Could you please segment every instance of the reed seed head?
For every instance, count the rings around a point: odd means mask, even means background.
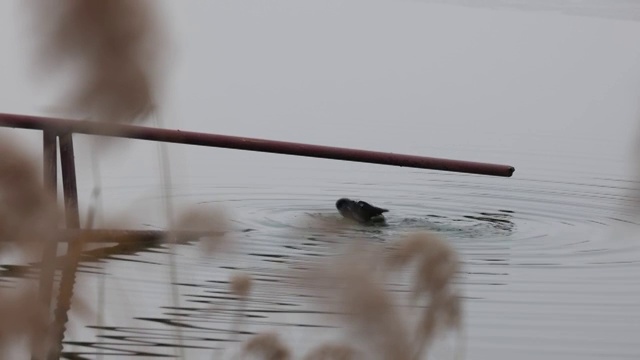
[[[230,289],[231,293],[238,297],[243,298],[247,298],[251,290],[252,286],[252,279],[250,275],[242,273],[238,274],[234,274],[229,281]]]
[[[250,354],[255,355],[265,360],[290,360],[290,351],[286,345],[281,340],[278,334],[274,332],[266,332],[254,336],[246,342],[243,349],[243,353],[246,355]]]

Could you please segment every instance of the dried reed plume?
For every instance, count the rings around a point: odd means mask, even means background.
[[[250,355],[266,360],[286,360],[290,359],[290,351],[286,345],[281,340],[278,334],[273,332],[266,332],[254,336],[247,341],[244,345],[242,354],[242,358],[245,358]]]
[[[429,293],[437,293],[443,291],[449,284],[451,280],[459,270],[459,262],[455,250],[443,240],[433,234],[424,232],[425,233],[415,233],[410,235],[398,243],[397,248],[388,256],[388,264],[392,267],[396,267],[409,265],[415,259],[418,263],[418,267],[414,282],[413,296],[416,297],[422,294]]]
[[[372,354],[377,354],[382,359],[388,360],[395,359],[399,360],[410,359],[411,356],[409,334],[398,307],[394,305],[393,296],[383,287],[384,273],[379,272],[376,267],[378,251],[375,247],[369,250],[370,246],[365,247],[356,247],[332,266],[334,274],[338,276],[336,286],[337,293],[346,321],[353,329],[358,338],[362,340]]]
[[[347,251],[332,261],[322,263],[303,273],[303,282],[319,295],[331,294],[339,307],[335,310],[342,314],[350,330],[348,340],[350,345],[357,345],[362,352],[332,349],[322,352],[318,349],[308,354],[309,359],[355,358],[406,359],[421,359],[436,337],[445,334],[449,329],[461,329],[461,307],[460,296],[452,283],[461,268],[455,250],[443,240],[431,233],[414,233],[397,242],[389,250],[380,244],[355,241],[347,246]],[[413,265],[410,269],[412,276],[410,299],[415,305],[409,308],[397,306],[394,294],[385,288],[393,269]]]
[[[229,280],[229,292],[236,297],[236,305],[235,316],[230,328],[229,341],[232,342],[238,342],[240,334],[243,328],[246,315],[245,313],[248,299],[253,285],[253,280],[251,276],[245,273],[238,273],[231,276]],[[219,351],[217,358],[220,358]]]
[[[226,235],[230,228],[230,223],[226,214],[222,209],[206,207],[191,207],[180,212],[175,226],[176,230],[185,231],[191,231],[200,233],[200,246],[207,255],[219,250],[228,243],[229,237]]]
[[[246,299],[250,292],[252,285],[252,278],[246,274],[242,273],[240,274],[235,274],[231,277],[229,282],[230,284],[230,289],[231,293],[241,299]]]
[[[38,34],[42,40],[40,63],[46,69],[64,70],[66,66],[72,69],[77,81],[61,103],[67,115],[116,122],[132,122],[146,117],[152,111],[156,95],[155,90],[158,80],[161,39],[159,23],[149,1],[110,0],[106,1],[64,0],[55,2],[37,1],[31,3],[35,10]]]
[[[40,251],[44,243],[51,240],[57,225],[59,214],[58,208],[52,196],[44,189],[33,160],[18,150],[18,146],[4,137],[0,142],[0,195],[0,252],[4,246],[11,245],[30,253]]]
[[[27,339],[26,344],[33,353],[33,358],[39,359],[43,358],[47,351],[49,344],[47,333],[48,323],[48,318],[47,310],[38,299],[36,290],[32,287],[18,289],[4,289],[0,290],[0,317],[2,321],[0,325],[0,358],[9,358],[9,353],[17,350],[16,345],[22,343],[22,340]]]
[[[39,174],[32,159],[20,151],[18,145],[3,137],[0,141],[0,210],[0,255],[7,249],[14,250],[13,255],[22,255],[24,260],[30,261],[40,257],[45,244],[54,240],[59,214],[58,208],[52,196],[45,191],[40,180]],[[18,281],[17,286],[10,288],[0,288],[0,317],[2,321],[0,325],[0,349],[5,352],[9,349],[15,349],[16,345],[21,343],[19,339],[27,339],[35,356],[44,355],[49,345],[49,337],[46,336],[49,318],[48,309],[38,299],[33,280],[23,279]]]
[[[362,355],[355,349],[351,346],[346,344],[323,344],[311,350],[304,358],[304,360],[352,360],[363,359]]]
[[[437,335],[451,329],[461,330],[461,300],[457,290],[453,288],[452,282],[461,267],[456,252],[450,245],[433,234],[427,233],[414,233],[400,241],[397,247],[387,258],[389,265],[393,267],[408,266],[415,260],[417,264],[414,280],[412,297],[416,301],[421,294],[429,301],[428,306],[420,318],[416,333],[414,358],[419,359]]]
[[[160,69],[160,28],[151,1],[139,0],[134,1],[120,0],[98,1],[76,0],[62,0],[57,2],[43,1],[29,2],[36,16],[38,34],[41,41],[41,54],[39,64],[43,69],[54,70],[47,74],[69,70],[73,80],[69,93],[65,94],[60,104],[65,116],[87,118],[101,121],[122,122],[132,122],[146,119],[154,109]],[[65,269],[66,273],[61,284],[61,293],[68,297],[72,294],[75,273],[82,246],[81,241],[72,253],[70,246],[69,254],[78,258],[68,260],[74,264]],[[55,325],[61,330],[59,335],[61,339],[66,316],[61,311]],[[171,284],[178,282],[171,253]],[[94,174],[98,174],[98,158],[95,151],[92,155]],[[172,292],[175,306],[179,306],[177,289],[173,285]],[[171,228],[173,214],[167,211]],[[183,347],[179,346],[179,351],[182,356]],[[179,340],[182,333],[177,329]],[[95,190],[101,191],[98,185]],[[65,304],[68,300],[59,302]]]

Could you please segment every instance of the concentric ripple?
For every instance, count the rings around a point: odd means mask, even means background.
[[[562,180],[521,176],[509,179],[415,171],[386,174],[376,169],[338,177],[330,171],[309,172],[304,175],[316,179],[311,183],[295,177],[264,177],[239,183],[225,183],[218,179],[203,179],[199,184],[173,189],[174,201],[197,206],[218,206],[227,209],[235,225],[231,235],[239,246],[231,254],[203,256],[198,246],[182,245],[176,248],[180,305],[176,308],[170,298],[166,251],[153,250],[106,261],[104,265],[106,288],[106,308],[121,313],[122,298],[128,301],[125,317],[113,323],[90,326],[96,333],[83,341],[75,338],[66,345],[70,355],[83,353],[90,357],[100,352],[131,356],[157,356],[171,353],[180,345],[194,358],[208,357],[255,332],[274,329],[286,335],[300,352],[307,348],[309,338],[322,339],[335,329],[335,323],[327,320],[332,314],[321,312],[315,305],[329,300],[307,297],[288,270],[329,254],[332,241],[356,239],[388,243],[415,231],[432,231],[444,237],[460,252],[465,268],[460,282],[466,299],[468,358],[479,359],[499,355],[535,360],[544,355],[565,358],[630,358],[640,350],[634,335],[640,330],[640,281],[635,275],[640,268],[640,244],[631,238],[636,232],[636,214],[629,196],[632,185],[625,181],[592,177]],[[389,209],[385,225],[360,225],[343,220],[334,207],[339,197],[359,198]],[[243,313],[228,292],[228,276],[239,270],[253,275],[256,285]],[[160,209],[162,198],[150,195],[139,206],[150,209]],[[232,328],[240,315],[245,327],[237,336]],[[137,215],[140,224],[154,222],[147,212]],[[407,292],[407,284],[392,284],[394,291]],[[176,338],[176,327],[184,328],[182,343]]]

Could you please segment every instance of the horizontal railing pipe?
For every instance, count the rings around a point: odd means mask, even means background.
[[[368,163],[456,172],[509,177],[516,171],[513,166],[409,155],[334,147],[233,136],[154,128],[115,123],[73,120],[0,113],[0,126],[29,129],[47,130],[59,133],[74,133],[156,141],[234,149],[301,156]]]

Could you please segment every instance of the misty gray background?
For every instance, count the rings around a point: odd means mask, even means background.
[[[355,1],[210,1],[160,2],[170,38],[166,83],[160,105],[166,127],[218,133],[438,156],[456,156],[471,160],[510,162],[524,172],[528,165],[545,167],[543,162],[525,163],[524,155],[543,158],[552,154],[564,156],[587,154],[608,160],[629,154],[636,130],[640,48],[637,44],[639,23],[604,17],[568,15],[560,11],[541,11],[541,2],[532,1],[518,9],[508,1],[477,1],[474,7],[455,6],[426,1]],[[0,4],[4,30],[0,36],[3,52],[0,94],[0,107],[4,112],[43,114],[55,107],[65,75],[35,73],[32,64],[33,44],[25,5],[19,1],[4,1]],[[596,3],[625,16],[638,8],[631,2],[616,1],[584,2],[587,10]],[[241,157],[244,162],[279,162],[280,156],[233,155],[214,150],[207,153]],[[125,164],[118,160],[118,167],[128,165],[125,172],[143,175],[149,168],[141,168],[136,160]],[[582,2],[545,1],[546,7],[570,2],[577,9]],[[186,157],[184,171],[199,172]]]
[[[635,358],[638,353],[637,241],[611,237],[610,220],[616,200],[624,203],[636,177],[640,83],[640,12],[636,1],[498,1],[287,0],[193,1],[159,1],[169,36],[166,78],[159,101],[161,121],[168,128],[508,164],[517,168],[513,179],[464,176],[417,170],[198,147],[169,145],[176,201],[187,205],[205,201],[228,201],[244,226],[256,228],[270,241],[278,242],[278,226],[286,227],[297,214],[307,211],[331,212],[336,196],[363,196],[392,208],[396,219],[432,213],[453,217],[499,209],[514,210],[514,234],[490,233],[471,240],[454,233],[452,241],[476,271],[465,288],[468,293],[468,358]],[[26,7],[22,0],[0,1],[0,49],[0,112],[51,116],[69,75],[37,72],[33,68],[34,42]],[[154,143],[117,141],[101,155],[101,180],[104,187],[104,206],[111,223],[163,227],[157,149]],[[169,304],[165,273],[122,262],[111,268],[115,285],[107,285],[108,318],[118,325]],[[76,136],[80,202],[84,214],[93,183],[87,137]],[[38,160],[41,152],[40,132],[0,129],[0,134],[9,134]],[[184,248],[187,270],[182,276],[194,281],[221,275],[202,263],[190,264],[197,251]],[[509,267],[483,263],[493,250],[502,254]],[[126,303],[127,311],[118,312],[126,289]],[[90,336],[79,326],[73,336]],[[621,209],[623,221],[633,217]],[[267,247],[262,237],[255,244]]]

